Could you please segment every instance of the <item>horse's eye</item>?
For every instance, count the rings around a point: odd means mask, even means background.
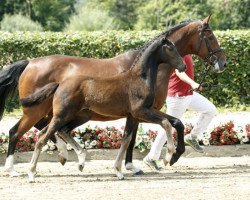
[[[169,50],[172,51],[173,50],[173,46],[171,45],[166,45]]]

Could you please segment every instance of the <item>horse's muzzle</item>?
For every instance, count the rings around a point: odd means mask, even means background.
[[[225,70],[226,66],[226,61],[222,60],[221,62],[220,60],[218,61],[214,64],[214,70],[218,73],[223,72]]]

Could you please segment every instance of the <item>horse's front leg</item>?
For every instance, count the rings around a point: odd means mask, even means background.
[[[135,119],[130,115],[127,117],[126,124],[124,132],[121,143],[121,147],[120,148],[117,156],[116,159],[114,166],[115,173],[117,177],[121,180],[125,179],[121,171],[122,163],[123,158],[126,151],[128,147],[132,137],[133,128],[137,130],[138,122],[137,120],[133,120]]]
[[[167,138],[167,149],[168,151],[164,159],[165,160],[165,164],[170,163],[170,159],[171,160],[173,155],[176,151],[175,146],[173,141],[172,132],[172,127],[168,119],[168,116],[164,113],[153,109],[143,108],[142,108],[137,110],[133,112],[134,117],[138,118],[138,119],[152,123],[158,124],[160,125],[165,129]]]
[[[177,146],[176,151],[173,155],[170,161],[170,166],[172,166],[180,157],[185,151],[184,134],[184,126],[180,119],[174,117],[169,115],[166,115],[169,117],[167,117],[172,126],[176,129],[177,133]],[[164,159],[164,164],[167,164],[165,160]]]
[[[125,168],[128,170],[132,171],[134,174],[135,175],[140,175],[145,173],[140,169],[134,166],[132,161],[133,155],[133,151],[135,143],[137,131],[139,122],[135,119],[134,120],[134,124],[132,130],[132,137],[130,143],[126,152],[125,164]]]

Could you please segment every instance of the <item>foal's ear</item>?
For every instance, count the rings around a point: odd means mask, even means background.
[[[167,48],[171,50],[172,50],[174,45],[169,39],[165,38],[163,48]]]
[[[204,24],[202,25],[206,25],[209,24],[210,19],[212,14],[209,15],[209,16],[204,19],[202,23]]]

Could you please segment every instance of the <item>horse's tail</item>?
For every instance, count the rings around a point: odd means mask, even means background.
[[[30,62],[27,60],[22,60],[17,62],[16,62],[1,70],[0,73],[0,120],[1,120],[3,116],[6,99],[9,97],[13,97],[15,92],[17,88],[19,79],[22,73],[28,64]]]
[[[45,100],[52,96],[55,92],[59,84],[55,82],[51,82],[53,83],[50,83],[41,88],[34,93],[26,97],[27,98],[20,99],[20,104],[24,107],[29,107],[37,105],[41,103]]]

